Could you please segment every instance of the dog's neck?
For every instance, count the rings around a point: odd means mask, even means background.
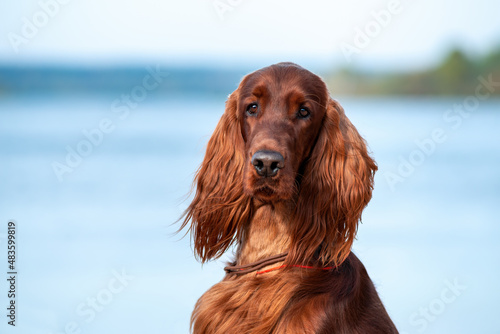
[[[237,252],[237,264],[242,265],[250,263],[288,251],[290,243],[289,228],[293,205],[286,202],[281,202],[274,204],[263,204],[255,201],[255,209],[251,219],[247,225],[242,236]]]

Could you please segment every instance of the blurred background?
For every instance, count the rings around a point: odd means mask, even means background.
[[[334,98],[343,105],[349,118],[367,140],[379,167],[372,201],[365,211],[353,249],[365,265],[400,333],[500,333],[498,276],[500,272],[500,172],[500,19],[500,2],[488,0],[438,1],[382,0],[328,1],[198,0],[194,1],[124,0],[23,0],[0,2],[0,258],[2,277],[8,277],[7,249],[8,221],[15,221],[17,228],[16,327],[7,324],[8,282],[0,279],[1,333],[188,333],[190,314],[198,297],[224,276],[223,265],[232,255],[202,266],[194,259],[189,238],[175,232],[180,225],[175,223],[189,203],[189,191],[194,173],[203,158],[205,146],[223,110],[226,97],[235,89],[244,74],[276,62],[293,61],[324,77]]]

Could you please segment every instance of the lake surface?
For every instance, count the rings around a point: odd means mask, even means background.
[[[195,171],[203,157],[205,145],[223,111],[224,99],[197,97],[172,100],[149,98],[133,107],[113,104],[116,96],[62,98],[42,96],[0,98],[0,244],[3,275],[7,275],[6,246],[8,221],[14,219],[17,225],[17,305],[16,333],[70,333],[188,333],[190,314],[198,297],[223,276],[224,261],[230,257],[201,266],[193,257],[189,239],[174,234],[179,224],[173,225],[190,202],[185,200]],[[500,257],[500,100],[485,100],[473,108],[458,97],[443,99],[387,98],[339,98],[348,116],[367,141],[379,166],[373,198],[364,213],[354,250],[366,266],[390,314],[402,333],[499,333],[500,321],[498,314]],[[0,282],[0,304],[4,314],[8,304],[6,279]],[[3,314],[0,333],[14,333]]]

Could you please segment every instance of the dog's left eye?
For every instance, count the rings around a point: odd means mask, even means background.
[[[305,108],[306,107],[302,107],[298,110],[297,115],[300,118],[306,118],[310,116],[310,112],[309,109]]]

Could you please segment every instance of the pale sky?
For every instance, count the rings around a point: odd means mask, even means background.
[[[476,53],[486,52],[496,45],[500,45],[500,1],[496,0],[360,0],[335,1],[331,0],[288,1],[250,0],[62,0],[13,0],[0,3],[0,62],[45,62],[86,64],[149,61],[191,64],[215,63],[220,65],[265,63],[288,60],[301,62],[308,66],[330,66],[363,65],[386,68],[417,67],[438,61],[451,46],[457,45]]]

